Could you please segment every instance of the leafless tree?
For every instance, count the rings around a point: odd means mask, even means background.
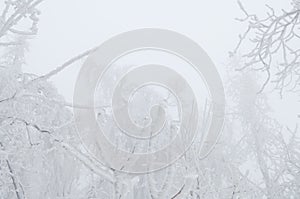
[[[231,55],[233,55],[241,51],[247,62],[237,70],[242,70],[250,67],[255,70],[265,72],[266,78],[259,92],[264,90],[268,83],[274,84],[274,88],[279,91],[281,95],[286,90],[299,92],[300,78],[300,48],[299,50],[300,42],[300,13],[299,0],[294,0],[292,4],[293,8],[287,11],[283,10],[279,15],[271,6],[267,5],[268,11],[266,17],[260,17],[255,14],[250,14],[244,7],[240,1],[238,3],[245,16],[245,17],[238,20],[244,23],[248,23],[248,27],[245,33],[240,35],[240,39],[237,46]],[[245,49],[251,49],[250,51],[244,54],[244,50],[243,45],[246,46]]]

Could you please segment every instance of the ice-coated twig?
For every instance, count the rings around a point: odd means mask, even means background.
[[[270,83],[274,84],[275,89],[279,91],[281,95],[284,90],[291,91],[299,91],[300,79],[300,49],[298,44],[300,44],[300,8],[296,6],[290,11],[286,11],[282,10],[282,13],[278,15],[272,7],[268,5],[266,5],[269,11],[265,18],[261,18],[254,14],[249,14],[239,0],[238,2],[239,6],[246,18],[238,19],[236,20],[249,23],[246,31],[239,36],[239,41],[234,51],[229,54],[233,55],[243,50],[242,45],[251,45],[251,49],[247,53],[242,53],[245,60],[244,66],[236,70],[242,70],[249,68],[266,73],[266,79],[258,93],[261,93],[266,87]]]

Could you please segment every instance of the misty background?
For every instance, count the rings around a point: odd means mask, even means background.
[[[131,198],[275,198],[300,198],[300,141],[298,125],[300,119],[299,92],[300,0],[284,1],[242,1],[243,6],[236,1],[148,1],[126,1],[64,0],[0,0],[2,13],[0,17],[0,78],[0,198]],[[136,165],[135,159],[128,158],[115,168],[110,160],[118,159],[118,152],[126,150],[132,154],[139,153],[139,146],[149,152],[172,140],[172,135],[180,130],[190,130],[179,124],[177,116],[180,108],[169,92],[163,92],[159,95],[147,95],[161,92],[158,87],[140,87],[142,91],[128,100],[128,111],[135,124],[145,124],[150,120],[147,116],[148,105],[156,103],[153,99],[162,101],[162,105],[170,108],[170,122],[166,123],[165,133],[155,141],[135,142],[124,138],[126,133],[117,125],[111,103],[113,83],[131,67],[157,62],[178,71],[189,83],[203,106],[199,110],[201,132],[181,159],[157,172],[146,172],[140,175],[124,172],[127,165]],[[210,102],[196,72],[188,73],[186,63],[178,62],[178,57],[171,54],[144,50],[127,55],[115,61],[97,86],[94,97],[96,102],[95,117],[98,124],[114,144],[116,150],[107,150],[105,141],[92,126],[93,119],[87,117],[91,107],[76,99],[72,105],[75,83],[80,70],[91,50],[116,35],[141,28],[155,28],[168,29],[184,35],[195,41],[205,50],[216,66],[223,81],[226,97],[226,106],[222,134],[218,139],[202,136],[209,124],[214,100]],[[89,91],[90,75],[83,72],[84,79],[76,96],[85,98],[84,91]],[[209,155],[203,155],[204,142],[213,145]],[[185,88],[181,81],[173,81],[177,89]],[[165,111],[158,111],[154,113],[159,118]],[[190,108],[194,104],[183,100]],[[234,18],[243,18],[243,24]],[[128,91],[125,83],[123,95]],[[71,58],[76,61],[72,64],[68,64]],[[240,37],[248,29],[250,33]],[[190,93],[184,97],[193,98]],[[237,45],[240,38],[242,45]],[[127,80],[134,80],[131,75]],[[183,142],[186,136],[182,134]]]
[[[99,45],[108,39],[120,33],[140,28],[162,28],[176,31],[187,36],[195,41],[206,51],[213,61],[218,69],[225,84],[226,82],[226,67],[228,64],[228,52],[234,49],[238,41],[238,35],[245,31],[246,25],[238,22],[235,18],[244,16],[235,0],[219,1],[215,0],[207,1],[202,0],[198,1],[194,0],[185,2],[179,1],[140,1],[136,0],[128,1],[103,1],[87,0],[83,1],[77,0],[53,0],[43,2],[39,8],[42,12],[39,23],[39,33],[30,42],[29,51],[26,58],[27,62],[23,71],[40,75],[52,70],[70,58],[86,50]],[[286,95],[282,100],[276,92],[274,93],[269,93],[270,101],[274,115],[284,124],[295,126],[293,125],[300,119],[296,116],[300,109],[294,107],[300,107],[296,97]],[[51,78],[51,80],[57,88],[60,94],[64,96],[67,101],[72,102],[73,96],[74,85],[77,75],[84,60],[75,63],[57,75]],[[290,1],[266,0],[255,0],[242,2],[249,12],[254,12],[260,15],[265,15],[266,10],[265,3],[271,6],[276,10],[287,9],[291,7]]]

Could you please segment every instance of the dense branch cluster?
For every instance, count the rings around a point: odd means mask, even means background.
[[[5,0],[5,7],[0,17],[0,39],[12,40],[11,35],[36,35],[37,31],[38,18],[39,12],[36,6],[44,0]],[[8,46],[9,45],[17,45],[18,43],[11,41],[1,42],[0,45]],[[27,24],[27,26],[24,27],[24,24]]]
[[[240,50],[242,45],[247,45],[247,49],[250,45],[251,50],[244,55],[246,62],[244,66],[238,69],[241,70],[250,67],[253,69],[265,72],[267,76],[265,81],[260,91],[264,89],[268,83],[275,84],[275,89],[279,89],[281,95],[284,90],[295,91],[299,91],[300,77],[300,16],[299,1],[295,0],[293,9],[289,11],[282,10],[282,14],[277,15],[274,9],[267,5],[269,10],[266,17],[261,18],[254,14],[249,14],[240,2],[239,3],[241,9],[245,15],[245,17],[237,20],[244,22],[248,22],[248,30],[242,35],[240,35],[240,40],[233,54],[235,54]],[[250,44],[245,41],[250,40]]]
[[[263,93],[258,95],[257,92],[261,85],[257,82],[257,74],[253,71],[239,71],[237,72],[231,72],[231,80],[228,89],[229,96],[234,105],[230,107],[230,113],[228,116],[232,122],[227,124],[229,128],[227,133],[231,133],[230,142],[228,148],[231,152],[229,154],[230,164],[234,166],[239,174],[237,176],[242,178],[241,186],[237,182],[237,186],[235,195],[244,198],[298,198],[300,195],[300,185],[299,180],[300,166],[299,168],[300,154],[299,150],[300,142],[300,137],[297,125],[292,127],[286,127],[269,115],[271,109],[268,104],[268,96]],[[241,64],[233,64],[234,69]]]
[[[77,197],[85,197],[93,189],[104,179],[111,185],[114,181],[112,172],[95,161],[79,144],[71,112],[65,107],[66,103],[56,90],[47,80],[32,74],[27,74],[22,71],[22,67],[25,62],[25,56],[28,40],[37,33],[37,27],[39,11],[37,7],[43,0],[6,0],[0,19],[0,116],[0,198],[52,198],[68,196],[72,198]],[[67,65],[80,58],[76,57],[64,65]],[[98,183],[81,183],[82,181],[87,182],[94,180]],[[79,172],[84,175],[84,180],[79,177]],[[79,182],[84,190],[78,188]]]

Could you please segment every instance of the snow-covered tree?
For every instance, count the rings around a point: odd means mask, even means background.
[[[299,88],[299,50],[296,44],[299,40],[299,0],[294,0],[291,11],[284,11],[282,15],[277,16],[271,7],[267,19],[260,19],[256,16],[248,13],[240,3],[241,8],[246,16],[242,21],[249,21],[249,27],[246,33],[240,37],[241,41],[233,53],[233,62],[229,66],[244,69],[237,73],[230,70],[227,87],[228,99],[225,124],[222,135],[211,153],[204,157],[200,157],[201,145],[201,138],[196,138],[194,143],[181,159],[164,169],[144,174],[130,174],[113,169],[106,162],[95,159],[82,143],[76,129],[72,109],[86,109],[91,107],[67,103],[48,80],[77,61],[94,52],[96,48],[92,48],[68,60],[60,66],[41,76],[24,73],[22,67],[26,63],[25,56],[30,46],[30,41],[38,33],[38,17],[40,13],[37,7],[43,0],[6,0],[0,19],[0,198],[34,198],[152,198],[187,198],[191,199],[208,198],[300,198],[300,138],[297,126],[293,129],[282,126],[278,121],[270,116],[270,109],[267,96],[263,93],[257,94],[258,90],[263,90],[273,75],[276,86],[281,92],[288,87]],[[121,137],[112,134],[112,140],[116,142],[118,147],[131,147],[135,150],[144,149],[149,150],[149,146],[158,146],[159,142],[150,139],[139,145],[126,141]],[[111,131],[117,133],[114,124],[108,118],[112,110],[106,107],[99,107],[97,116],[99,120],[104,120]],[[237,52],[252,33],[254,49],[242,59],[238,59]],[[268,77],[261,89],[257,74],[247,69],[261,65],[258,69],[266,72]],[[172,120],[163,139],[168,140],[178,124]],[[146,97],[146,102],[135,103],[137,111],[145,110],[145,104],[150,102],[151,97]],[[203,122],[205,125],[211,110],[208,102],[204,111]],[[141,96],[156,93],[151,89],[146,92],[141,92]],[[277,65],[277,54],[284,55]],[[165,98],[166,106],[175,102]],[[158,99],[162,96],[156,95],[152,98]],[[122,71],[114,71],[115,74]]]
[[[278,14],[276,12],[271,6],[267,5],[268,10],[266,17],[261,17],[255,14],[250,14],[239,1],[239,5],[245,16],[245,17],[238,20],[244,23],[248,23],[248,27],[245,33],[241,34],[239,42],[235,50],[230,54],[234,55],[240,51],[246,59],[246,63],[242,66],[239,66],[238,70],[242,70],[246,68],[251,68],[255,70],[265,72],[266,77],[261,87],[260,92],[264,90],[268,83],[273,84],[275,89],[282,95],[284,91],[291,91],[298,92],[299,88],[300,50],[299,48],[300,44],[300,16],[299,1],[297,0],[292,1],[293,7],[290,11],[282,10],[282,13]],[[247,53],[242,53],[248,48]]]

